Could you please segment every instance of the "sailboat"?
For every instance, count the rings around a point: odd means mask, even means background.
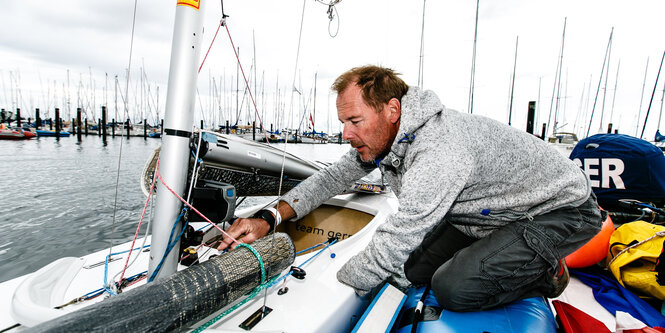
[[[204,5],[198,1],[178,1],[162,147],[148,162],[144,178],[150,180],[149,196],[156,187],[156,211],[150,236],[78,258],[71,257],[61,258],[33,273],[0,284],[0,323],[0,329],[10,332],[28,327],[35,331],[90,331],[94,330],[127,331],[156,331],[188,330],[204,327],[251,328],[287,331],[346,331],[357,322],[368,301],[355,295],[353,289],[339,283],[334,274],[349,258],[367,245],[374,231],[398,206],[393,193],[357,193],[373,187],[365,184],[333,199],[298,222],[281,225],[276,233],[252,244],[226,253],[215,250],[214,245],[222,229],[190,214],[189,223],[184,223],[179,195],[191,191],[194,205],[187,209],[195,210],[197,206],[222,226],[237,216],[250,216],[262,206],[235,210],[237,196],[270,194],[279,188],[285,191],[325,165],[304,161],[271,147],[220,134],[193,129],[193,115],[186,110],[193,110]],[[190,143],[197,146],[197,158],[190,160]],[[237,181],[238,187],[219,181],[227,177]],[[192,242],[190,247],[173,240],[179,238]],[[230,312],[214,324],[208,322],[226,312]],[[174,235],[173,230],[181,231],[182,237]],[[219,207],[222,202],[227,204],[222,212]],[[264,296],[251,298],[261,291]]]
[[[458,314],[443,310],[431,301],[432,295],[417,289],[405,294],[386,284],[374,298],[357,296],[352,288],[337,281],[336,273],[349,259],[367,246],[376,230],[398,207],[397,197],[382,185],[376,174],[359,183],[351,185],[347,192],[334,197],[300,220],[279,225],[275,232],[249,245],[242,244],[232,251],[219,253],[215,245],[224,229],[234,218],[252,216],[263,205],[237,209],[237,197],[257,195],[280,195],[326,165],[303,160],[278,149],[236,137],[193,128],[193,110],[202,25],[203,1],[179,0],[177,6],[162,147],[150,157],[144,169],[142,185],[148,197],[155,195],[155,216],[151,223],[151,235],[82,257],[61,258],[35,272],[0,284],[0,326],[0,331],[9,332],[25,329],[36,332],[87,331],[198,331],[322,332],[410,330],[420,321],[422,330],[440,331],[444,326],[455,332],[486,331],[499,332],[520,331],[554,332],[557,325],[546,301],[541,298],[528,299],[495,310]]]

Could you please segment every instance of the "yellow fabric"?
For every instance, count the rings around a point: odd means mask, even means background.
[[[657,236],[656,232],[665,231],[665,227],[642,221],[635,221],[623,225],[616,229],[610,238],[610,247],[607,261],[609,263],[609,269],[617,280],[625,287],[644,296],[649,296],[657,298],[661,300],[665,300],[665,287],[658,284],[656,280],[656,273],[654,270],[658,256],[660,255],[665,237]],[[655,235],[656,236],[642,244],[635,246],[620,254],[618,254],[632,243],[637,243],[645,240]],[[615,257],[614,262],[610,262]]]

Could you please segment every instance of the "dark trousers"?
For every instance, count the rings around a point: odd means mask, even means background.
[[[475,239],[465,235],[445,220],[426,237],[423,242],[410,256],[404,266],[406,277],[415,285],[430,284],[433,292],[439,302],[444,308],[454,311],[472,311],[488,309],[507,304],[520,299],[546,295],[554,291],[553,277],[559,266],[559,261],[583,245],[601,230],[602,218],[594,194],[584,204],[574,208],[563,208],[535,217],[531,220],[521,220],[510,223],[498,229],[486,237],[479,239]]]

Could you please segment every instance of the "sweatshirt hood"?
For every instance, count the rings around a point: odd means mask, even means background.
[[[402,150],[400,146],[406,146],[403,144],[413,142],[416,138],[416,132],[428,121],[436,115],[444,111],[445,107],[441,103],[437,95],[429,90],[423,90],[418,87],[410,86],[407,94],[402,97],[401,104],[401,112],[399,129],[397,135],[394,140],[391,150],[399,156]]]
[[[401,101],[401,113],[399,131],[396,141],[405,137],[404,133],[411,136],[430,119],[435,115],[443,111],[445,108],[441,103],[437,95],[429,90],[423,90],[418,87],[410,86],[408,91]]]

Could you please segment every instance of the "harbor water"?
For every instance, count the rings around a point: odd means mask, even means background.
[[[120,137],[108,138],[106,146],[98,136],[87,136],[79,143],[75,137],[63,138],[41,138],[23,141],[0,141],[0,171],[2,175],[0,186],[0,282],[33,272],[59,258],[70,256],[77,257],[131,240],[136,230],[146,199],[141,190],[139,180],[146,161],[150,155],[162,142],[158,139],[134,137],[129,139]],[[333,162],[349,149],[350,145],[326,144],[287,144],[286,151],[306,159]],[[277,144],[280,149],[285,146]]]

